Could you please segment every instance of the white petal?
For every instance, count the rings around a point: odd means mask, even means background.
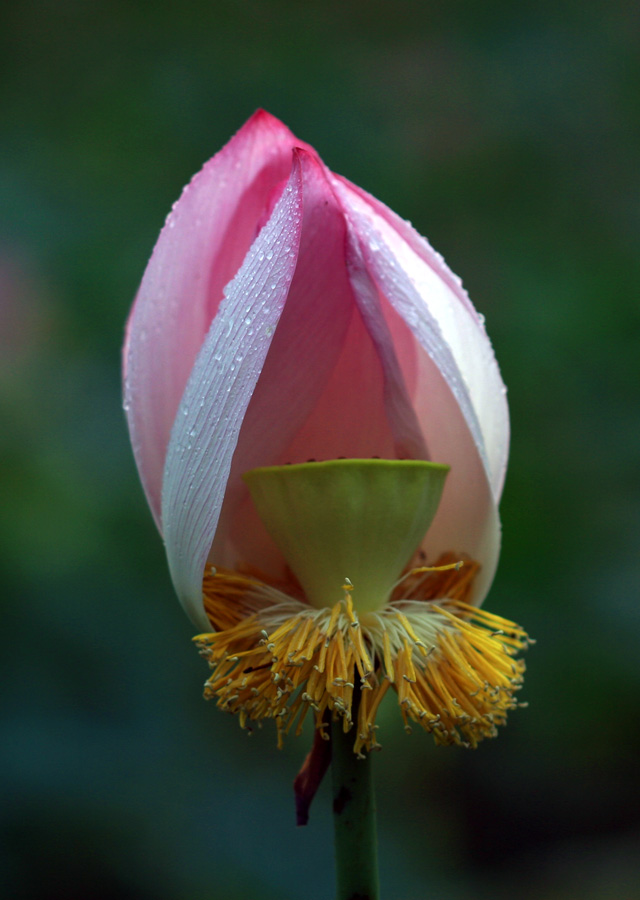
[[[234,451],[243,420],[286,300],[296,264],[301,225],[302,188],[299,164],[294,161],[291,177],[269,220],[256,239],[236,276],[226,289],[224,298],[194,365],[173,425],[164,472],[162,498],[162,518],[169,566],[176,591],[186,611],[199,627],[210,628],[202,606],[202,579],[205,564],[218,521]]]

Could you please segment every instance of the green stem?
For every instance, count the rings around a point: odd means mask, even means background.
[[[342,717],[336,722],[332,722],[332,772],[334,827],[337,885],[336,900],[379,900],[375,799],[373,791],[371,754],[360,760],[353,751],[354,739],[354,729],[344,734]]]

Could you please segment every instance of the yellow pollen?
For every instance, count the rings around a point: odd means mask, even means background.
[[[495,736],[497,727],[505,722],[508,711],[519,705],[513,697],[521,685],[525,666],[513,656],[531,642],[518,625],[467,603],[478,566],[474,561],[457,561],[448,554],[434,567],[413,568],[399,581],[386,608],[359,618],[352,599],[358,588],[345,579],[344,596],[330,608],[318,609],[307,605],[291,585],[269,583],[266,579],[220,569],[207,572],[203,581],[204,606],[215,631],[193,638],[213,671],[205,685],[205,698],[216,700],[219,708],[238,715],[241,727],[250,727],[251,720],[276,719],[279,747],[285,734],[293,730],[298,734],[310,709],[323,738],[328,716],[342,720],[345,732],[354,727],[354,751],[358,754],[378,748],[376,719],[380,704],[391,684],[395,688],[406,731],[415,723],[434,736],[436,743],[475,747],[482,738]],[[355,689],[359,695],[357,722],[352,721]]]

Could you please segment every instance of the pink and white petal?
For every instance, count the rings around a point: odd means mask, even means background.
[[[424,543],[431,561],[444,550],[470,554],[482,564],[483,572],[476,585],[476,602],[481,602],[493,578],[499,553],[500,531],[496,500],[492,491],[482,433],[467,383],[458,365],[458,358],[444,336],[429,297],[425,299],[398,260],[393,250],[367,217],[351,204],[347,210],[347,215],[360,240],[360,246],[368,270],[388,302],[404,320],[416,343],[418,368],[415,391],[412,401],[431,459],[451,465],[451,469],[439,511]],[[439,316],[443,314],[441,302],[434,307]],[[434,289],[443,284],[437,279]]]
[[[125,407],[134,452],[144,489],[159,528],[161,524],[161,485],[167,445],[177,409],[194,362],[222,298],[224,287],[238,270],[256,234],[256,223],[260,220],[276,186],[288,177],[291,165],[291,149],[300,143],[280,121],[259,110],[217,155],[210,160],[185,189],[166,220],[146,270],[128,321],[123,358]]]
[[[416,339],[434,361],[444,376],[462,412],[475,441],[477,453],[481,456],[489,472],[483,436],[471,395],[471,391],[459,364],[458,355],[465,343],[456,329],[447,328],[451,344],[445,337],[442,321],[456,316],[455,305],[452,309],[451,298],[443,293],[443,283],[435,277],[428,291],[420,291],[404,264],[402,248],[378,230],[379,220],[374,224],[368,216],[352,204],[348,209],[347,214],[358,236],[367,267],[379,288],[407,324]],[[418,381],[418,391],[427,390],[423,380]],[[467,344],[467,353],[473,353],[477,348]]]
[[[257,516],[240,475],[255,466],[304,461],[310,457],[320,457],[327,449],[318,436],[332,438],[337,451],[331,455],[351,455],[354,439],[366,430],[361,417],[363,378],[356,378],[364,363],[361,339],[371,342],[361,324],[354,332],[354,317],[358,317],[346,268],[345,255],[346,227],[342,211],[327,180],[325,170],[314,155],[299,150],[303,179],[304,211],[299,259],[287,302],[243,425],[228,484],[223,513],[210,556],[213,564],[232,565],[247,561],[275,575],[284,567],[284,560],[267,536]],[[333,393],[328,409],[324,400],[348,344],[351,351],[352,370],[356,376],[352,383],[342,380]],[[344,424],[342,409],[348,406],[356,385],[360,388],[354,417]],[[318,408],[323,408],[319,433],[313,425]],[[372,365],[380,366],[372,352]]]
[[[249,403],[261,373],[289,292],[297,261],[302,219],[302,181],[299,163],[295,159],[290,178],[268,221],[252,245],[237,275],[225,290],[225,295],[190,374],[171,433],[164,471],[162,498],[162,517],[169,568],[178,597],[194,623],[203,628],[210,628],[202,604],[202,580],[204,568],[218,522],[234,452]]]
[[[447,267],[443,259],[415,230],[379,201],[338,176],[334,176],[334,184],[361,235],[366,238],[373,252],[380,248],[381,253],[409,278],[415,289],[414,298],[396,308],[409,324],[414,318],[425,319],[425,312],[437,324],[443,341],[448,347],[473,411],[468,417],[470,427],[479,429],[478,443],[484,456],[496,502],[500,498],[505,476],[509,445],[509,421],[505,387],[482,318],[478,315],[460,281]]]

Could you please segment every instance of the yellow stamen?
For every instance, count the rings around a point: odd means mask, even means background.
[[[389,636],[387,630],[383,634],[383,655],[386,678],[390,682],[394,681],[394,668],[391,655],[391,649]]]
[[[531,642],[524,631],[512,622],[467,604],[478,564],[450,556],[440,560],[441,566],[412,568],[397,585],[387,607],[359,618],[351,598],[358,586],[345,582],[344,597],[330,608],[316,609],[295,596],[295,586],[273,584],[258,576],[218,570],[207,573],[203,582],[204,606],[215,631],[194,639],[213,670],[205,686],[205,698],[215,698],[220,709],[238,714],[242,728],[262,718],[276,719],[279,746],[290,729],[299,734],[310,709],[323,736],[327,709],[334,719],[342,718],[345,732],[355,724],[354,751],[359,754],[378,748],[376,719],[382,698],[393,683],[407,732],[413,723],[432,733],[437,743],[475,747],[481,738],[494,736],[509,711],[519,705],[513,699],[521,684],[525,663],[512,657]],[[360,694],[357,723],[353,723],[352,708],[356,685]]]

